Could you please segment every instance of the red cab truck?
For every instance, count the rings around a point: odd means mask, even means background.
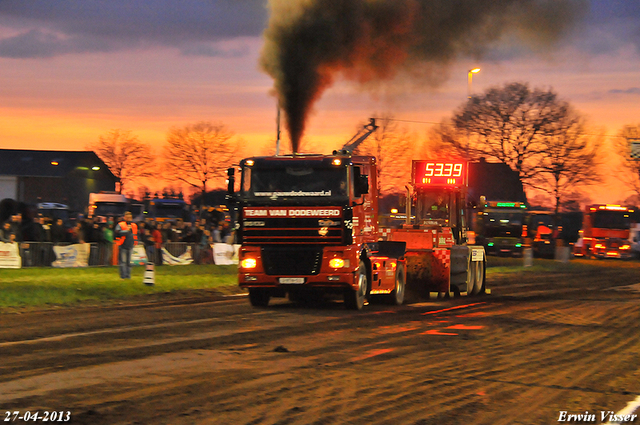
[[[632,218],[635,208],[611,204],[595,204],[586,206],[583,218],[583,226],[580,232],[580,238],[574,246],[574,255],[597,258],[613,258],[628,259],[633,256],[629,239]]]
[[[466,164],[462,162],[414,162],[414,189],[410,197],[417,206],[415,222],[408,221],[401,229],[381,229],[378,222],[378,191],[376,159],[370,156],[355,156],[344,150],[328,155],[293,155],[246,158],[240,162],[240,191],[234,194],[234,169],[229,170],[229,196],[235,200],[238,215],[239,265],[239,286],[248,289],[251,305],[267,306],[271,297],[286,297],[295,300],[337,293],[349,308],[361,310],[369,299],[382,298],[394,304],[403,304],[408,281],[410,291],[428,296],[431,292],[475,294],[484,291],[484,250],[481,246],[471,247],[466,244],[466,218],[464,214],[464,190],[466,186]],[[430,216],[433,198],[440,198],[438,217]]]

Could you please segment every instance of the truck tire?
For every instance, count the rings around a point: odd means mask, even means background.
[[[389,300],[392,305],[402,305],[404,301],[406,284],[406,279],[404,269],[402,265],[398,264],[396,272],[395,281],[395,287],[389,296]]]
[[[475,273],[474,286],[472,294],[477,295],[485,292],[485,285],[484,278],[485,274],[484,270],[485,266],[484,260],[475,262]]]
[[[344,297],[345,306],[349,309],[356,310],[361,310],[365,303],[369,291],[368,288],[368,281],[366,265],[363,261],[360,261],[357,274],[358,289],[354,290],[349,288],[345,290]]]
[[[467,296],[474,294],[475,283],[476,279],[476,262],[471,261],[471,257],[469,257],[468,262],[467,269],[466,290]]]
[[[249,299],[252,306],[257,307],[267,307],[269,303],[270,299],[270,295],[268,291],[264,289],[260,288],[250,288],[249,291]]]

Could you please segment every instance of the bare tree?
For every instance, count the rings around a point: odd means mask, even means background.
[[[548,137],[556,136],[558,129],[555,123],[565,118],[569,113],[569,104],[559,100],[558,95],[551,90],[535,89],[531,90],[527,84],[518,82],[488,89],[484,94],[474,95],[455,112],[452,120],[443,122],[436,130],[435,138],[439,140],[439,149],[449,149],[470,160],[476,160],[480,158],[494,159],[507,164],[518,173],[522,182],[527,185],[539,171],[536,166],[538,157],[543,153],[546,147],[544,141]]]
[[[235,138],[234,133],[227,129],[225,125],[202,122],[173,128],[168,132],[167,141],[164,150],[164,163],[168,176],[200,190],[203,199],[209,185],[217,185],[223,188],[226,177],[226,171],[238,157],[241,151],[243,142]]]
[[[621,130],[618,136],[614,141],[614,149],[620,157],[623,166],[626,172],[620,173],[622,179],[635,193],[640,198],[640,158],[636,158],[632,157],[631,142],[636,141],[640,142],[640,124],[637,125],[627,125]]]
[[[150,177],[155,176],[155,159],[152,153],[150,146],[139,141],[138,137],[132,134],[130,130],[114,129],[105,135],[100,136],[97,142],[89,146],[96,154],[107,166],[114,176],[120,179],[120,193],[124,193],[124,189],[131,183],[141,178]]]
[[[543,154],[538,157],[538,162],[534,165],[535,173],[530,183],[534,187],[542,190],[552,195],[554,199],[556,217],[560,210],[563,197],[567,197],[575,192],[576,188],[601,182],[602,178],[599,169],[601,162],[599,152],[602,143],[586,133],[584,119],[577,113],[569,107],[566,113],[557,119],[546,129],[547,135],[540,140]]]
[[[391,114],[384,114],[379,118],[375,118],[378,129],[355,150],[354,154],[373,155],[377,158],[378,182],[381,195],[404,192],[405,185],[409,182],[411,173],[411,164],[414,148],[417,144],[416,136],[400,125]]]

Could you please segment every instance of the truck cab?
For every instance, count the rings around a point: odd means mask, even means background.
[[[114,192],[101,192],[97,193],[89,193],[89,204],[87,214],[88,218],[97,219],[105,221],[107,217],[113,217],[117,218],[122,217],[128,208],[128,200],[124,195]]]
[[[523,254],[524,234],[526,214],[526,205],[524,202],[502,201],[491,201],[481,198],[481,202],[473,219],[473,227],[476,233],[476,239],[477,243],[483,245],[487,253],[502,256],[512,256],[521,257]]]
[[[238,215],[237,237],[241,245],[240,252],[239,285],[248,289],[251,303],[255,306],[266,306],[270,298],[289,296],[293,301],[328,293],[343,295],[347,307],[361,310],[371,292],[390,294],[396,289],[396,301],[403,302],[397,291],[396,278],[403,259],[388,252],[394,244],[378,244],[378,189],[375,157],[355,156],[346,151],[334,151],[333,155],[293,155],[246,158],[240,162],[240,189],[237,194],[229,193],[237,201]],[[404,288],[402,279],[400,291]]]
[[[594,204],[586,207],[579,239],[574,246],[574,255],[596,258],[610,258],[629,259],[634,255],[629,240],[632,223],[632,216],[635,211],[635,207],[630,207],[611,204]]]
[[[183,199],[177,198],[154,198],[149,203],[148,212],[147,216],[156,221],[156,222],[160,222],[182,220],[188,221],[189,219],[188,205]]]

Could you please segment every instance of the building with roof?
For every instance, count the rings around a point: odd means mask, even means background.
[[[104,162],[93,151],[53,151],[0,149],[0,199],[9,198],[30,204],[35,204],[39,202],[56,202],[66,204],[74,211],[84,212],[88,206],[89,193],[104,191],[114,191],[119,179],[113,175]]]

